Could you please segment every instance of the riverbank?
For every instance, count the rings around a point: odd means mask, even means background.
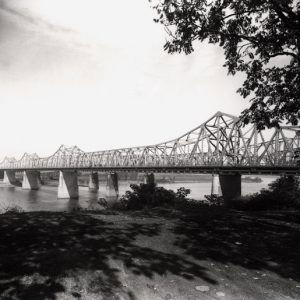
[[[100,185],[98,193],[90,192],[87,187],[79,186],[79,200],[57,199],[57,181],[51,181],[52,184],[42,185],[39,190],[24,190],[20,187],[6,187],[0,180],[0,213],[4,209],[11,207],[19,207],[25,211],[69,211],[78,208],[78,207],[91,209],[96,205],[99,198],[105,198],[107,193],[106,186],[104,183]],[[178,183],[172,183],[158,184],[158,185],[176,192],[179,188],[184,187],[191,190],[190,198],[197,200],[203,200],[206,198],[203,196],[211,193],[211,182],[196,183],[190,182],[180,182]],[[272,179],[264,178],[263,183],[242,183],[242,195],[258,192],[263,188],[266,188]],[[119,185],[119,196],[125,195],[126,191],[131,190],[129,181],[125,182],[120,180]]]
[[[76,213],[52,212],[9,213],[0,216],[0,299],[163,299],[167,300],[176,299],[300,299],[300,214],[295,212],[245,213],[206,208],[194,214],[185,214],[172,210],[154,210],[146,212],[80,212]]]

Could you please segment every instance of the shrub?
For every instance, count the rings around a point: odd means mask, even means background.
[[[144,208],[159,207],[174,207],[179,206],[185,201],[188,194],[190,194],[190,190],[182,187],[178,189],[176,193],[172,190],[168,190],[162,187],[157,187],[156,184],[143,184],[136,185],[138,184],[131,184],[130,187],[133,191],[126,191],[125,195],[121,197],[118,203],[113,207],[116,209],[121,209],[136,210]]]
[[[16,213],[23,213],[24,211],[22,207],[15,205],[17,206],[10,206],[3,209],[3,214]]]
[[[177,201],[184,200],[186,200],[188,195],[190,194],[190,189],[187,189],[183,187],[179,187],[181,188],[177,189],[176,196]]]
[[[212,195],[204,195],[205,199],[208,201],[208,205],[213,206],[222,206],[224,203],[223,197],[215,194],[210,194]]]
[[[272,209],[295,208],[300,208],[300,186],[299,181],[296,177],[292,176],[282,176],[273,182],[269,184],[269,189],[263,189],[259,192],[251,195],[247,195],[242,197],[237,201],[232,202],[231,207],[233,208],[245,210],[265,210]]]

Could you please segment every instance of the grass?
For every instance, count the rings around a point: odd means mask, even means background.
[[[296,212],[240,212],[208,207],[193,213],[184,213],[170,209],[155,209],[132,212],[81,212],[77,213],[37,212],[20,213],[12,212],[0,215],[0,299],[167,299],[300,299],[300,215]],[[199,287],[206,286],[205,291],[201,292]]]

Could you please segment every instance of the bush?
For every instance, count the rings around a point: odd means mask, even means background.
[[[232,202],[231,207],[233,208],[245,210],[264,210],[273,209],[300,208],[300,184],[298,179],[294,176],[282,176],[273,182],[269,184],[269,189],[263,189],[258,193],[253,194],[242,197],[239,200]]]
[[[215,194],[210,194],[212,195],[204,195],[205,199],[208,201],[208,205],[213,206],[220,206],[224,205],[224,201],[223,197]]]
[[[176,193],[172,190],[168,190],[162,187],[157,187],[156,184],[143,184],[136,185],[138,184],[131,184],[130,187],[133,191],[126,191],[125,195],[120,198],[119,202],[115,205],[114,209],[121,209],[136,210],[145,208],[160,207],[173,207],[180,206],[183,202],[187,200],[187,195],[190,195],[190,190],[182,187],[178,189]]]
[[[3,209],[2,208],[2,212],[3,214],[7,214],[14,213],[12,214],[19,213],[23,213],[24,211],[22,207],[15,205],[17,206],[10,206]]]

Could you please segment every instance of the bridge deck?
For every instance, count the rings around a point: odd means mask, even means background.
[[[152,166],[146,167],[141,167],[85,167],[81,167],[45,168],[29,168],[7,169],[3,169],[12,171],[21,172],[27,170],[51,171],[66,170],[75,170],[87,172],[89,171],[110,172],[124,171],[129,172],[140,172],[169,173],[173,172],[182,173],[207,173],[211,174],[215,173],[224,174],[247,174],[284,175],[282,174],[291,175],[300,175],[300,166],[258,166],[203,166],[158,166],[156,167]]]

